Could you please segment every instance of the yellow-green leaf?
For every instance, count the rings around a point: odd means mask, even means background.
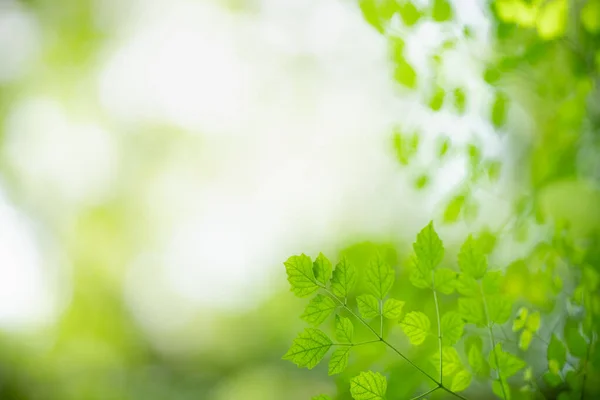
[[[391,298],[384,303],[383,310],[383,316],[388,319],[399,319],[402,312],[403,307],[405,304],[405,302]]]
[[[362,372],[357,376],[351,379],[350,384],[350,392],[354,400],[385,400],[385,394],[387,390],[387,381],[385,377],[379,373],[377,373],[370,371]]]
[[[421,312],[414,311],[406,314],[406,315],[400,324],[402,329],[409,339],[410,343],[414,345],[418,345],[422,344],[425,340],[430,331],[431,324],[429,318],[425,314]]]
[[[297,297],[305,297],[315,292],[319,287],[315,279],[313,271],[313,264],[310,258],[304,254],[297,256],[292,256],[284,263],[286,270],[288,282],[290,283],[291,290]]]

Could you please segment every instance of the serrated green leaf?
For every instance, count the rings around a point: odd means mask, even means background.
[[[289,360],[301,367],[312,369],[320,362],[331,347],[333,343],[326,334],[318,329],[312,328],[307,328],[296,337],[287,353],[283,357],[284,360]]]
[[[332,265],[330,261],[320,252],[313,264],[313,271],[315,279],[323,285],[326,285],[330,279],[332,274]]]
[[[493,351],[490,352],[489,359],[489,363],[491,367],[497,371],[502,378],[506,379],[512,376],[522,369],[525,368],[526,364],[525,362],[516,356],[503,350],[501,343],[497,343]],[[495,362],[497,357],[497,363]]]
[[[453,223],[457,221],[463,207],[465,203],[465,195],[459,195],[452,198],[446,207],[444,212],[443,219],[444,223]]]
[[[470,298],[460,298],[458,301],[458,305],[459,313],[463,319],[469,323],[472,323],[480,327],[487,326],[487,321],[483,304],[480,299]]]
[[[316,396],[311,399],[313,400],[331,400],[331,397],[327,395],[318,395],[320,396]]]
[[[444,249],[443,244],[434,228],[432,220],[426,227],[421,230],[417,236],[416,242],[412,245],[416,256],[417,266],[424,275],[436,268],[442,261],[444,254]]]
[[[356,271],[353,265],[344,258],[336,265],[336,267],[332,274],[331,285],[331,291],[337,296],[341,298],[346,298],[354,286],[356,282]]]
[[[414,312],[407,313],[404,318],[400,324],[404,332],[408,336],[409,340],[412,345],[418,345],[422,344],[425,340],[430,331],[431,326],[429,318],[425,314],[421,312],[413,311]]]
[[[415,261],[415,267],[411,270],[410,277],[409,277],[412,284],[416,287],[421,289],[432,288],[432,283],[431,279],[427,279],[419,269],[416,265],[417,262],[415,257],[414,263]]]
[[[585,340],[579,331],[579,325],[577,321],[569,317],[566,322],[564,329],[564,335],[565,341],[571,354],[576,357],[581,358],[585,357],[587,350],[587,344]]]
[[[540,327],[541,321],[541,317],[539,312],[535,312],[531,314],[530,314],[526,322],[526,329],[533,333],[537,332]]]
[[[507,298],[501,295],[494,295],[492,296],[486,296],[487,305],[488,309],[489,316],[489,321],[498,324],[504,324],[510,318],[512,305],[511,301]]]
[[[391,298],[384,303],[383,310],[383,316],[388,319],[393,319],[391,320],[399,319],[402,312],[403,307],[405,304],[405,302]]]
[[[460,274],[457,279],[455,286],[459,293],[465,296],[479,298],[481,297],[481,290],[476,280],[472,277],[468,275],[464,274]]]
[[[518,310],[516,318],[513,320],[513,324],[512,328],[513,332],[516,332],[524,328],[527,320],[528,315],[528,311],[526,307],[522,307]]]
[[[354,327],[352,321],[348,318],[336,314],[335,323],[335,336],[337,340],[344,342],[351,343],[353,339]]]
[[[547,356],[548,362],[555,360],[558,364],[558,368],[562,369],[566,361],[566,348],[563,342],[559,340],[557,336],[553,334],[549,343],[547,351]]]
[[[304,254],[297,256],[292,256],[284,263],[286,270],[288,282],[290,283],[291,290],[297,297],[305,297],[315,292],[319,287],[316,282],[313,271],[313,266],[311,258]]]
[[[361,295],[357,297],[357,303],[359,311],[362,317],[366,319],[371,319],[380,316],[379,301],[375,296],[368,294],[364,294],[366,295]]]
[[[336,308],[336,304],[333,299],[325,295],[317,294],[309,303],[305,309],[304,313],[301,316],[302,319],[310,324],[317,325],[321,324]]]
[[[454,377],[450,386],[450,390],[454,392],[458,392],[462,391],[466,389],[470,386],[472,379],[471,373],[465,370],[461,370]]]
[[[446,268],[437,268],[434,273],[434,277],[435,289],[440,292],[444,294],[450,294],[454,291],[458,278],[458,274],[456,271]]]
[[[464,322],[460,315],[457,312],[451,311],[442,316],[441,321],[442,340],[445,345],[451,346],[458,342],[462,336],[464,328]]]
[[[380,257],[377,257],[370,262],[366,272],[367,287],[370,293],[377,297],[378,299],[382,299],[390,292],[395,280],[395,272],[393,268]]]
[[[385,377],[379,373],[377,373],[370,371],[362,372],[357,376],[351,379],[350,384],[350,392],[354,400],[385,400],[385,394],[387,390],[387,381]]]
[[[454,347],[442,347],[442,361],[443,377],[452,376],[459,371],[463,370],[463,366],[457,351]],[[439,353],[436,353],[432,360],[433,364],[439,369],[440,365]]]
[[[347,368],[348,362],[351,346],[343,346],[333,351],[330,359],[329,366],[328,374],[333,375],[338,374],[342,372]]]
[[[462,246],[458,256],[458,263],[461,271],[466,274],[476,279],[481,279],[485,274],[487,270],[487,260],[480,248],[479,250],[478,244],[470,234],[469,236]]]

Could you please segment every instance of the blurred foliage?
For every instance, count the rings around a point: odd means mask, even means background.
[[[465,144],[442,132],[435,143],[427,142],[419,129],[400,127],[390,133],[390,144],[400,168],[410,171],[415,188],[425,191],[436,184],[435,174],[455,160],[464,160],[466,175],[432,217],[443,227],[467,227],[489,259],[490,266],[505,273],[502,294],[513,303],[508,329],[496,329],[501,348],[527,361],[528,367],[509,379],[511,398],[599,398],[600,350],[598,335],[600,256],[600,0],[497,0],[480,5],[491,23],[493,51],[482,60],[481,80],[486,83],[491,98],[481,104],[470,88],[448,84],[437,76],[449,50],[477,39],[475,30],[458,20],[460,1],[358,0],[357,5],[367,22],[388,41],[392,72],[400,95],[416,95],[432,115],[448,111],[462,117],[484,108],[483,116],[498,137],[511,137],[511,158],[492,157],[477,140]],[[386,376],[388,398],[408,398],[424,387],[423,375],[382,346],[360,346],[354,350],[347,369],[331,382],[323,366],[310,373],[280,360],[293,338],[302,328],[303,303],[282,292],[250,311],[230,312],[205,320],[201,314],[188,333],[168,338],[173,344],[188,343],[184,350],[162,349],[154,333],[149,333],[126,305],[124,282],[125,267],[138,251],[136,237],[145,234],[133,188],[125,188],[123,197],[85,207],[55,233],[59,241],[65,245],[73,265],[73,292],[66,308],[55,325],[22,336],[4,332],[0,337],[0,398],[8,400],[153,399],[307,399],[320,393],[331,393],[338,400],[350,398],[351,379],[362,371],[375,370]],[[99,48],[110,33],[98,27],[93,1],[26,0],[22,2],[40,20],[43,35],[41,67],[26,77],[24,85],[0,85],[0,121],[4,122],[9,105],[32,86],[53,90],[59,95],[80,91],[75,75],[93,68]],[[405,312],[414,312],[411,304],[430,317],[436,313],[433,297],[412,285],[409,243],[350,243],[339,255],[360,268],[378,255],[397,268],[396,284],[389,294],[406,302]],[[420,70],[408,55],[405,39],[394,27],[400,24],[402,32],[412,32],[427,21],[458,29],[459,34],[440,45],[432,55],[431,71]],[[468,328],[457,347],[462,363],[470,366],[474,380],[464,396],[480,399],[491,392],[487,380],[493,367],[479,356],[491,349],[490,343]],[[391,342],[400,343],[409,358],[427,364],[428,371],[435,374],[435,366],[426,362],[437,349],[436,340],[426,340],[420,347],[410,346],[397,323],[383,326]],[[12,170],[2,160],[2,174],[13,199],[28,211],[36,208]],[[492,226],[484,224],[488,203],[482,192],[510,203],[506,220]],[[155,150],[149,162],[155,169],[171,133],[155,135],[136,137],[141,152],[148,148]],[[363,326],[356,326],[356,340],[369,340],[369,331]],[[422,155],[434,156],[426,171],[416,163]],[[458,299],[452,296],[444,298],[442,307],[456,308]],[[458,240],[447,243],[447,253],[457,255]],[[358,281],[358,290],[363,290],[366,282]],[[331,329],[334,325],[332,318],[324,323]],[[431,398],[446,398],[438,391]]]

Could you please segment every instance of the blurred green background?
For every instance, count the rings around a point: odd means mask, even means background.
[[[339,390],[339,399],[348,399],[348,378],[389,359],[377,348],[363,347],[347,372],[331,380],[323,369],[304,371],[280,359],[304,324],[298,317],[305,303],[289,293],[282,263],[291,254],[324,252],[334,261],[344,253],[358,265],[383,251],[408,283],[406,267],[412,241],[417,231],[433,218],[451,255],[470,232],[490,241],[490,262],[510,275],[507,291],[517,304],[541,310],[560,323],[570,311],[566,298],[578,285],[583,265],[598,274],[600,211],[600,0],[359,0],[0,0],[0,399],[208,399],[302,399]],[[399,398],[410,395],[423,380],[400,361],[389,371],[390,391]],[[401,283],[397,297],[433,306],[408,284]],[[532,365],[545,363],[544,346],[535,343],[523,356]],[[474,384],[468,393],[473,399],[485,392],[482,384]],[[545,324],[539,334],[547,338],[555,325]]]

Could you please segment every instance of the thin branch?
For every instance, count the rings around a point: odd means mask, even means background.
[[[442,343],[441,322],[439,308],[439,304],[436,290],[435,289],[435,282],[434,273],[432,270],[432,289],[433,293],[436,312],[438,332],[438,337],[440,364],[439,366],[440,370],[440,384],[443,384],[443,362]]]
[[[496,345],[491,323],[489,317],[489,312],[482,285],[479,283],[485,313],[487,326],[492,347],[492,351],[495,359],[497,375],[500,382],[500,387],[501,385],[504,400],[508,399],[501,375],[500,366],[499,367],[498,357],[496,351]]]
[[[422,398],[434,392],[440,388],[439,386],[438,386],[422,394],[412,398],[409,400],[417,400]]]

